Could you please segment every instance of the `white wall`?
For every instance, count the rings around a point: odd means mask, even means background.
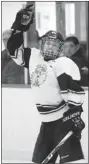
[[[75,4],[73,3],[65,3],[65,29],[66,37],[70,36],[71,35],[75,35]]]
[[[30,88],[2,88],[2,158],[3,162],[10,162],[8,163],[17,162],[25,163],[28,162],[28,164],[31,160],[33,150],[37,135],[39,131],[40,125],[40,117],[38,113],[34,104],[33,96]],[[86,123],[86,127],[83,131],[82,144],[85,157],[85,158],[87,162],[88,156],[88,91],[86,91],[85,100],[83,107],[84,107],[84,112],[82,115],[83,118]]]
[[[40,119],[37,111],[35,108],[34,103],[32,97],[31,90],[27,88],[28,89],[20,88],[15,89],[13,88],[2,88],[2,159],[8,161],[8,160],[13,161],[19,161],[19,160],[23,162],[28,161],[28,163],[31,159],[34,146],[37,135],[39,130],[40,124]]]
[[[44,35],[44,34],[50,30],[56,30],[56,3],[54,2],[38,2],[34,3],[36,4],[36,9],[35,7],[36,15],[36,28],[39,33],[40,36]],[[38,16],[39,14],[40,18]],[[40,24],[40,28],[39,26]]]

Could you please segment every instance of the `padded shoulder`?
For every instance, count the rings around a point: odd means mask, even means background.
[[[41,54],[40,55],[40,50],[36,48],[31,48],[31,55],[30,62],[35,63],[42,61],[43,61],[43,58]]]
[[[54,63],[55,70],[57,77],[64,73],[65,73],[71,76],[72,78],[72,79],[76,80],[80,80],[81,79],[80,74],[80,72],[78,66],[70,59],[66,57],[61,57],[55,60],[55,65]]]

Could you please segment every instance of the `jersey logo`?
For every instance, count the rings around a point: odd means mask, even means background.
[[[38,65],[37,65],[35,70],[31,75],[31,85],[34,86],[39,86],[43,84],[46,80],[47,76],[47,66],[45,65],[40,65],[42,64]]]

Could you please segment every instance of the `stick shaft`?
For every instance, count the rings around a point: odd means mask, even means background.
[[[73,133],[72,131],[69,131],[67,134],[59,143],[51,152],[44,160],[42,163],[46,163],[44,164],[48,163],[48,162],[59,149],[68,139]]]

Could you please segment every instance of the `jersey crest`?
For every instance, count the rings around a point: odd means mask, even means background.
[[[37,65],[34,72],[32,72],[31,77],[31,85],[34,86],[39,86],[43,84],[46,80],[47,76],[47,66],[43,64],[44,65],[40,64],[38,65]]]

